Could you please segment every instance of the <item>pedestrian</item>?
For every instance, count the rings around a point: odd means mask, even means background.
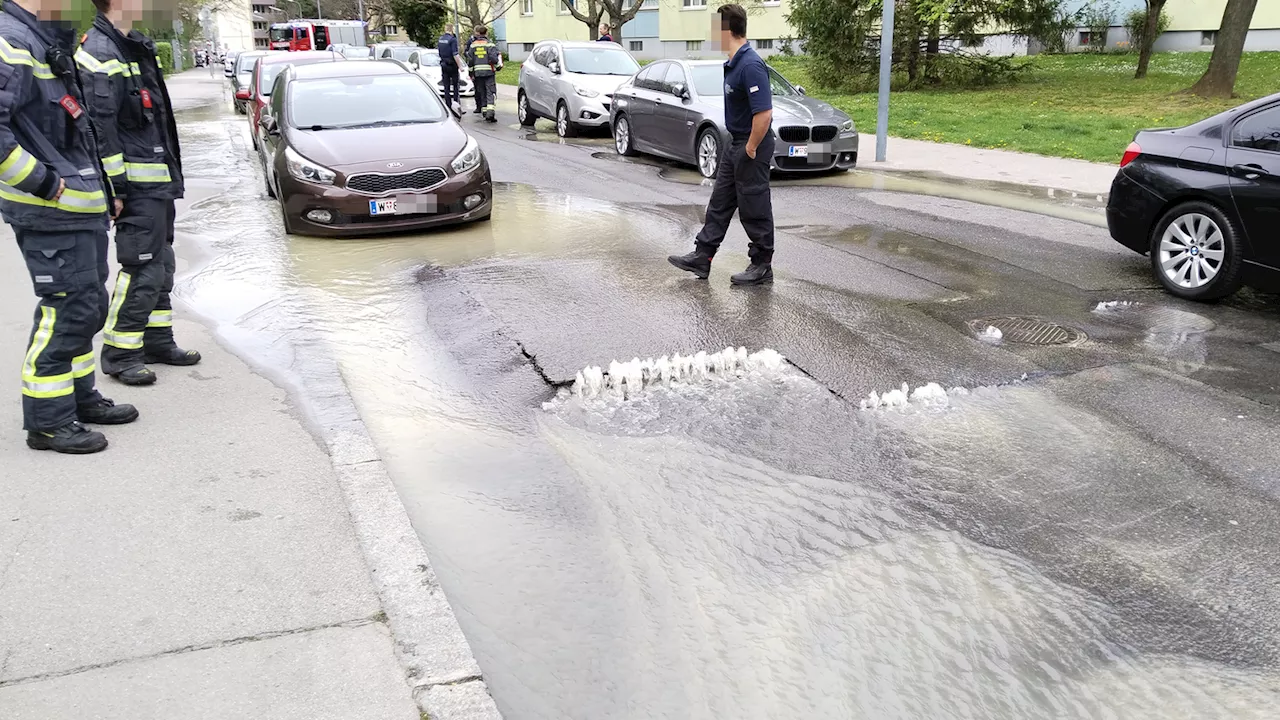
[[[599,27],[599,36],[596,41],[607,42],[613,42],[613,39],[610,33],[610,27],[606,24],[601,24]]]
[[[773,279],[774,226],[769,185],[775,138],[771,129],[772,113],[770,82],[767,67],[746,39],[747,14],[740,4],[727,4],[719,7],[722,42],[730,58],[724,65],[724,100],[726,128],[731,138],[731,144],[722,152],[703,227],[697,236],[694,251],[685,255],[668,257],[670,264],[704,279],[709,276],[712,260],[723,240],[735,210],[749,239],[749,268],[731,277],[732,284],[743,285],[771,283]]]
[[[473,26],[462,50],[462,58],[470,58],[470,49],[473,43],[477,40],[478,36],[477,31],[479,26]],[[474,95],[475,105],[473,113],[479,115],[482,111],[479,90],[477,89]],[[475,87],[475,80],[474,73],[469,70],[469,74]]]
[[[120,264],[103,333],[102,370],[126,385],[151,385],[158,377],[146,364],[195,365],[202,358],[197,351],[180,349],[173,338],[171,294],[176,266],[174,248],[175,200],[183,196],[184,186],[180,151],[175,119],[153,41],[132,27],[143,20],[143,4],[137,0],[92,0],[98,12],[75,57],[92,92],[87,93],[88,109],[98,132],[102,162],[115,199],[114,204],[116,257]]]
[[[136,421],[139,412],[131,405],[117,405],[96,391],[93,337],[102,327],[107,313],[108,188],[104,183],[98,151],[73,58],[76,31],[65,19],[74,15],[74,0],[5,0],[0,6],[0,199],[0,215],[11,226],[31,276],[35,294],[40,297],[29,344],[22,367],[23,420],[29,448],[84,455],[105,449],[108,441],[102,433],[90,430],[81,423],[120,424]]]
[[[503,65],[502,57],[498,47],[487,39],[487,27],[480,25],[475,28],[476,38],[470,45],[466,58],[473,77],[477,104],[482,110],[484,118],[489,122],[496,122],[496,73],[502,69]]]
[[[446,24],[444,33],[438,40],[437,49],[441,64],[444,98],[450,110],[460,117],[462,110],[459,85],[460,79],[460,67],[458,60],[460,53],[458,41],[454,33],[454,25]]]

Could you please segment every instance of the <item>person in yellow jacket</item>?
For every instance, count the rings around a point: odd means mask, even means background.
[[[466,57],[474,83],[477,105],[485,120],[496,123],[496,73],[503,68],[502,56],[498,46],[487,39],[487,27],[481,25],[474,28],[475,38],[466,49]]]

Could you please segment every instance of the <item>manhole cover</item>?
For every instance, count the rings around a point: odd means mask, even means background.
[[[1036,318],[1020,317],[998,317],[986,319],[973,320],[968,323],[971,330],[980,337],[990,337],[996,335],[986,328],[994,328],[999,331],[1000,341],[1023,344],[1040,345],[1067,345],[1077,343],[1085,339],[1085,334],[1079,330]]]

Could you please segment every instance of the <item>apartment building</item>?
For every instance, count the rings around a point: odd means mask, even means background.
[[[285,20],[285,14],[276,6],[275,0],[252,0],[250,5],[252,29],[253,47],[257,49],[269,49],[269,28],[272,23]]]
[[[718,17],[714,5],[706,0],[632,0],[644,3],[635,18],[623,26],[621,33],[615,33],[615,39],[640,59],[713,57],[717,54],[710,47],[713,23],[718,34]],[[551,38],[570,40],[590,40],[590,34],[586,25],[572,16],[559,0],[519,0],[505,16],[505,30],[507,49],[513,60],[523,60],[538,41]],[[784,18],[790,0],[766,0],[762,2],[746,3],[750,9],[748,24],[750,38],[762,55],[780,51],[785,38],[793,34]]]
[[[1169,0],[1164,10],[1170,21],[1169,28],[1156,42],[1155,50],[1159,52],[1179,52],[1212,51],[1227,0]],[[1098,46],[1113,50],[1123,48],[1131,42],[1124,27],[1125,18],[1132,12],[1145,9],[1145,0],[1115,0],[1112,4],[1117,12],[1105,38],[1093,38],[1093,31],[1088,28],[1078,28],[1068,39],[1068,46],[1076,51]],[[1245,51],[1269,51],[1280,50],[1280,0],[1263,0],[1257,5],[1245,46]],[[1087,0],[1075,0],[1075,8],[1086,7]]]

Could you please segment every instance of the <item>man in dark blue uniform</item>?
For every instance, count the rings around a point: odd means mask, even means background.
[[[726,126],[732,142],[722,154],[702,230],[698,233],[694,251],[685,255],[668,257],[670,263],[705,280],[709,275],[712,259],[723,241],[735,209],[750,241],[749,249],[750,265],[746,270],[731,277],[732,284],[743,285],[770,283],[774,280],[771,265],[774,248],[774,227],[769,184],[775,137],[771,129],[772,109],[769,74],[765,63],[746,40],[747,11],[740,5],[730,4],[719,7],[723,44],[731,58],[725,65],[724,93]]]
[[[458,41],[454,33],[454,28],[453,24],[447,24],[444,33],[438,40],[437,49],[441,65],[444,96],[447,105],[459,115],[462,111],[460,99],[460,69],[457,61],[460,53]]]
[[[109,196],[97,146],[73,57],[76,32],[67,20],[73,10],[69,1],[5,1],[0,8],[0,215],[11,226],[40,300],[22,368],[22,405],[28,447],[78,455],[104,450],[108,442],[102,433],[85,428],[81,423],[120,424],[134,421],[139,413],[130,405],[116,405],[95,390],[92,338],[103,326],[109,306],[106,292]]]

